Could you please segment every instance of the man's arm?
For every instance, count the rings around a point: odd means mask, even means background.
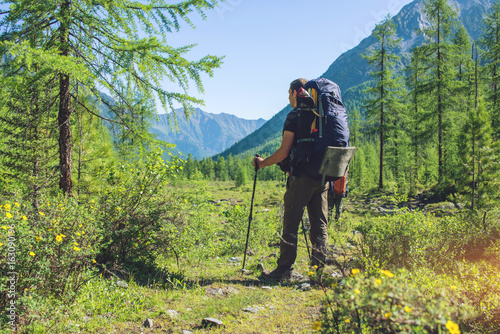
[[[275,164],[279,162],[286,158],[290,152],[293,144],[295,134],[290,131],[284,131],[280,148],[273,153],[272,155],[265,159],[263,159],[260,157],[256,157],[253,162],[254,166],[257,160],[258,162],[258,167],[261,168]]]

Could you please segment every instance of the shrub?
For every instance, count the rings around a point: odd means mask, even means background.
[[[361,247],[368,263],[377,263],[384,267],[389,267],[396,265],[410,268],[424,265],[434,267],[445,264],[450,264],[453,260],[462,258],[466,253],[483,235],[479,228],[458,216],[438,218],[419,211],[410,212],[403,208],[397,215],[369,219],[355,228],[363,235]]]
[[[169,178],[177,171],[178,165],[176,160],[169,162],[163,161],[161,151],[151,153],[142,161],[132,164],[121,165],[110,173],[108,178],[111,185],[103,193],[98,200],[100,214],[98,218],[102,228],[102,244],[99,252],[98,261],[102,264],[117,269],[123,265],[129,271],[134,268],[150,270],[155,264],[156,255],[168,249],[173,241],[170,233],[163,233],[168,226],[183,225],[183,221],[180,206],[184,199],[173,189],[167,187]]]
[[[460,283],[457,293],[462,299],[466,299],[473,308],[474,313],[467,321],[469,326],[475,329],[475,332],[486,333],[494,333],[494,329],[500,328],[500,274],[497,267],[489,265],[486,263],[478,263],[458,262],[453,271],[454,279]]]
[[[0,282],[2,293],[2,307],[10,301],[30,296],[31,294],[44,295],[52,294],[59,297],[72,296],[90,277],[88,269],[95,261],[96,250],[95,246],[100,242],[100,229],[95,219],[96,211],[91,202],[87,205],[79,204],[73,198],[57,197],[55,198],[42,198],[39,211],[35,211],[29,203],[17,202],[3,204],[0,216],[0,231],[2,238],[0,249],[0,262],[2,267],[7,269],[8,274],[1,277]],[[15,288],[15,293],[7,293]],[[17,302],[18,308],[23,306]]]
[[[409,281],[403,271],[396,275],[387,270],[383,270],[372,276],[364,276],[355,268],[350,276],[345,278],[342,284],[333,284],[333,289],[326,292],[326,296],[321,311],[320,323],[316,323],[316,328],[326,333],[440,333],[447,330],[451,333],[460,333],[456,320],[460,315],[457,308],[452,307],[454,301],[445,294],[430,295],[422,293],[413,285]]]

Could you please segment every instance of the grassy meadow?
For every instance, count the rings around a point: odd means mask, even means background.
[[[329,223],[331,260],[320,275],[308,265],[308,255],[303,236],[299,236],[299,254],[295,270],[315,282],[310,289],[301,282],[266,282],[259,280],[259,262],[268,270],[276,266],[282,213],[283,182],[271,181],[257,182],[248,254],[245,267],[251,272],[244,275],[241,271],[252,191],[252,181],[236,188],[235,182],[175,181],[168,184],[146,213],[164,217],[155,233],[140,233],[133,238],[125,232],[108,240],[103,232],[95,233],[105,225],[94,221],[113,220],[126,226],[128,221],[145,217],[120,202],[127,199],[119,196],[90,200],[88,205],[74,205],[65,197],[54,198],[42,204],[39,212],[34,213],[22,202],[2,203],[2,233],[7,236],[10,222],[15,220],[17,237],[23,232],[23,223],[35,222],[40,228],[37,234],[18,243],[22,251],[16,260],[31,268],[20,273],[17,281],[16,322],[18,333],[209,333],[498,333],[500,314],[499,233],[498,212],[492,211],[480,219],[460,212],[447,202],[424,203],[423,210],[407,210],[395,193],[352,193],[345,200],[345,211],[340,219]],[[116,250],[121,241],[136,257],[118,265],[105,256],[105,247]],[[225,327],[203,328],[203,318],[217,318]],[[2,332],[11,332],[10,319],[3,317]],[[102,203],[106,203],[108,210],[105,216],[101,216]],[[152,328],[143,322],[152,319]],[[4,288],[10,284],[4,279],[2,283]],[[155,240],[151,249],[145,246]],[[154,207],[163,202],[164,208]],[[93,245],[102,247],[99,252]]]

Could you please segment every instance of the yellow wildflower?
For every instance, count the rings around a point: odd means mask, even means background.
[[[7,219],[8,217],[9,219],[12,218],[12,214],[10,212],[6,212]]]
[[[350,319],[345,319],[346,324],[347,323],[350,323]]]
[[[45,215],[43,212],[39,212],[40,215],[43,216]]]
[[[310,276],[313,276],[314,274],[315,273],[311,271],[307,274]]]
[[[379,279],[377,279],[375,280],[376,284],[382,284],[382,281]]]
[[[354,291],[356,294],[360,294],[360,290],[358,289],[354,289]]]
[[[73,243],[75,244],[73,245],[78,246],[78,243],[76,242]]]
[[[92,259],[92,263],[96,263],[96,260],[94,259]]]
[[[382,270],[381,272],[385,275],[391,278],[394,277],[394,274],[392,273],[388,270]]]
[[[405,306],[404,310],[406,311],[404,312],[410,313],[412,310],[413,309],[407,306]]]
[[[20,207],[20,204],[16,202],[13,204],[17,207]]]
[[[0,247],[3,246],[3,243],[0,243]]]
[[[76,232],[77,237],[78,236],[80,236],[82,235],[78,232]]]
[[[0,228],[7,230],[5,229],[8,229],[8,227],[4,225]]]
[[[74,247],[73,249],[76,251],[80,251],[80,248],[79,248],[75,246]]]
[[[453,285],[451,285],[450,288],[451,290],[455,290],[457,287]]]
[[[4,207],[5,211],[10,211],[11,207],[10,204],[5,204]]]
[[[62,239],[61,235],[57,235],[56,237],[56,241],[59,242],[63,241],[62,240]]]
[[[27,219],[27,218],[24,214],[22,218],[22,219],[26,221]]]
[[[65,235],[61,233],[60,236],[65,238],[66,236]]]
[[[80,234],[84,235],[85,233],[85,231],[81,231],[83,232]]]
[[[30,251],[29,255],[34,257],[36,254],[34,252]]]
[[[82,227],[82,224],[80,224],[79,227]]]
[[[319,266],[315,265],[314,264],[313,269],[318,269],[318,267]]]
[[[319,331],[320,330],[322,325],[321,322],[317,321],[312,325],[312,329],[316,331]]]
[[[355,275],[359,273],[360,271],[360,269],[352,269],[352,274]]]
[[[450,334],[459,334],[461,333],[459,328],[458,324],[457,324],[450,320],[448,320],[446,324],[446,328],[449,330]]]
[[[37,241],[41,241],[43,239],[39,236],[37,236],[35,237]]]
[[[392,314],[389,312],[388,312],[384,314],[384,316],[387,320],[388,319],[390,318]]]

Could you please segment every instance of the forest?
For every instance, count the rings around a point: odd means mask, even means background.
[[[276,165],[255,172],[251,163],[254,154],[269,155],[280,146],[281,132],[265,144],[233,156],[198,159],[172,155],[172,145],[158,140],[148,130],[159,109],[174,110],[174,105],[182,104],[187,118],[201,101],[188,93],[192,84],[203,93],[202,75],[212,76],[215,69],[223,65],[221,56],[209,55],[193,61],[186,56],[194,46],[169,47],[165,34],[177,31],[194,13],[204,15],[219,3],[215,0],[119,2],[64,0],[56,2],[4,1],[0,10],[0,281],[1,333],[143,333],[217,332],[228,333],[500,333],[500,1],[495,2],[484,18],[482,38],[472,41],[458,18],[456,9],[445,0],[426,0],[424,13],[430,24],[419,31],[425,42],[413,47],[403,71],[394,70],[402,62],[395,24],[389,15],[372,31],[378,45],[362,56],[370,65],[371,80],[361,85],[357,101],[347,101],[351,143],[357,150],[349,169],[349,191],[341,218],[329,221],[330,262],[323,273],[309,268],[307,238],[300,236],[297,268],[308,280],[302,282],[272,283],[259,280],[259,267],[273,268],[279,248],[286,176]],[[252,223],[246,271],[241,271],[247,228]],[[166,78],[180,90],[166,92],[161,83]]]

